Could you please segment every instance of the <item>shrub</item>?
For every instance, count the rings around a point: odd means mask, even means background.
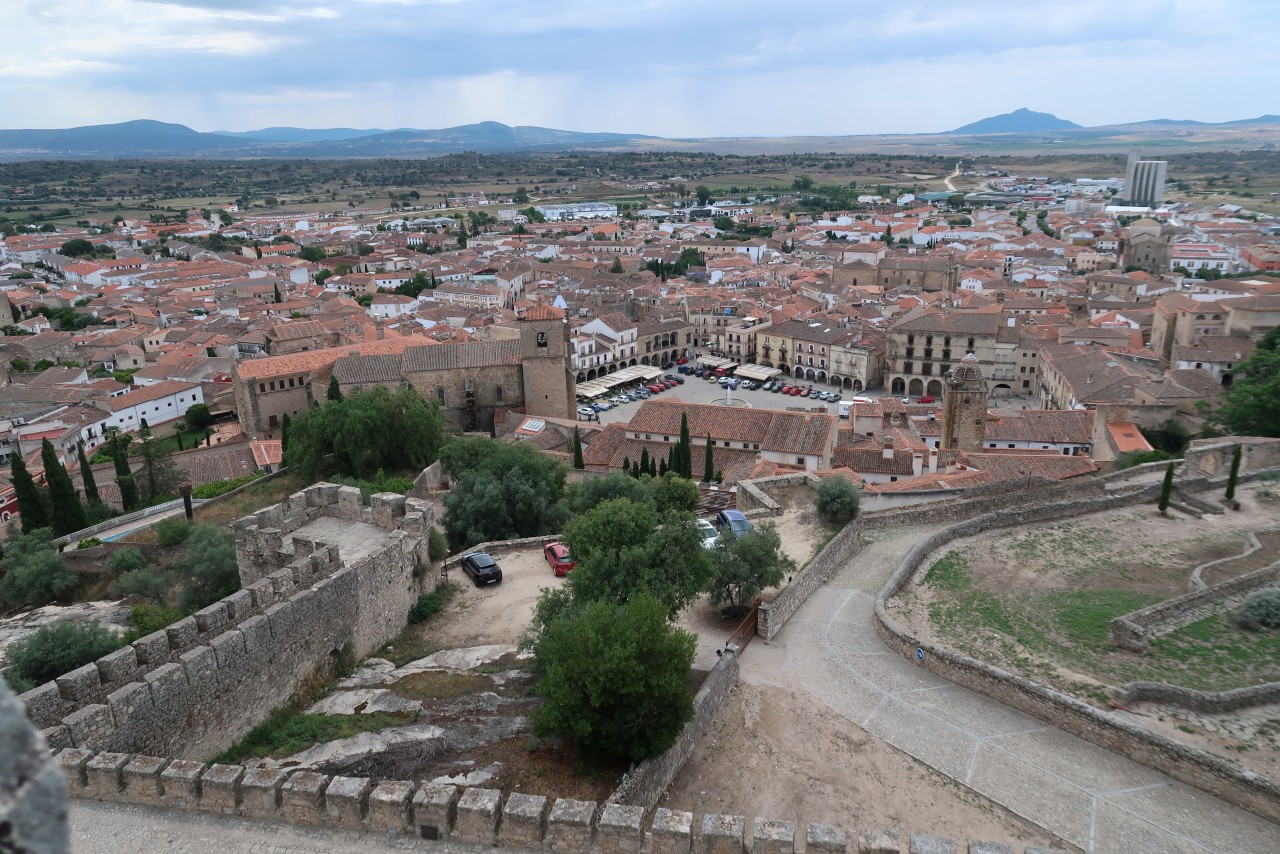
[[[77,550],[87,549],[102,545],[102,540],[96,537],[88,537],[78,541],[77,546]]]
[[[1120,454],[1116,459],[1115,464],[1118,470],[1153,462],[1167,461],[1174,458],[1173,455],[1161,450],[1153,450],[1151,451],[1131,451]]]
[[[76,575],[67,565],[51,543],[53,538],[51,528],[40,528],[25,534],[19,533],[12,523],[9,527],[9,541],[0,568],[6,572],[0,580],[0,597],[13,605],[45,604],[76,583]]]
[[[106,567],[111,573],[119,575],[134,570],[140,569],[146,565],[145,559],[138,549],[130,547],[115,551],[106,559]]]
[[[181,514],[164,518],[154,526],[158,543],[162,546],[175,546],[186,542],[192,531],[192,525]]]
[[[125,634],[125,640],[130,643],[137,639],[161,630],[182,618],[181,614],[177,609],[163,606],[141,604],[133,606],[130,615],[130,620],[135,627]]]
[[[451,597],[458,589],[457,585],[450,582],[441,583],[433,592],[421,595],[411,608],[408,615],[408,623],[417,625],[425,622],[444,608]]]
[[[433,526],[429,532],[428,543],[428,555],[430,560],[440,560],[448,556],[449,552],[448,540],[440,529]]]
[[[670,510],[693,512],[698,504],[700,493],[697,484],[670,471],[651,483],[655,507],[660,514]]]
[[[157,603],[163,603],[173,580],[171,573],[158,566],[152,565],[125,572],[109,586],[108,592],[110,596],[118,598],[134,595],[150,599]]]
[[[1237,624],[1243,628],[1256,629],[1262,628],[1280,629],[1280,586],[1256,591],[1247,596],[1237,615]]]
[[[64,620],[42,627],[28,637],[16,642],[9,647],[8,654],[10,665],[6,675],[11,685],[40,685],[97,659],[124,645],[125,641],[100,624],[93,622],[77,622]]]
[[[819,514],[830,520],[855,518],[859,512],[860,494],[857,486],[850,480],[842,476],[831,476],[823,479],[817,487],[815,504]]]
[[[192,497],[196,499],[208,499],[215,498],[253,481],[262,476],[261,472],[256,471],[249,474],[234,478],[209,483],[193,488]]]
[[[239,576],[235,553],[234,538],[229,531],[212,524],[199,524],[190,527],[184,555],[174,562],[174,568],[183,579],[184,586],[179,598],[179,608],[188,614],[232,593],[239,589]]]

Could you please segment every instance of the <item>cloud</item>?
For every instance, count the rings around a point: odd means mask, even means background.
[[[792,13],[764,0],[629,0],[625,3],[573,0],[536,4],[498,0],[364,0],[354,3],[241,0],[7,0],[6,35],[24,48],[23,61],[0,66],[6,82],[0,125],[64,126],[148,115],[211,131],[283,124],[314,126],[442,127],[485,119],[579,130],[611,130],[679,136],[933,132],[1025,105],[1088,125],[1160,117],[1221,120],[1275,111],[1267,87],[1250,82],[1280,77],[1280,7],[1271,0],[1087,0],[1051,5],[1010,0],[973,0],[961,6],[918,0],[891,3],[814,0]],[[1250,65],[1200,61],[1207,52],[1228,48]]]

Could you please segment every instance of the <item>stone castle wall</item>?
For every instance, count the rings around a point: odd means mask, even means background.
[[[309,676],[331,665],[346,648],[359,657],[369,655],[403,628],[409,608],[425,586],[434,587],[436,577],[419,578],[432,514],[430,505],[391,494],[374,496],[371,508],[362,508],[358,489],[319,483],[272,507],[234,523],[242,577],[260,575],[234,594],[102,658],[23,694],[28,716],[53,746],[204,759],[226,750],[285,701]],[[360,561],[344,562],[337,546],[294,537],[288,550],[279,531],[296,531],[307,520],[324,515],[372,524],[386,532],[385,543]],[[264,567],[245,565],[260,554]],[[277,545],[270,554],[260,550],[268,541]]]
[[[802,844],[807,854],[954,854],[965,849],[973,854],[1015,854],[1011,844],[976,840],[964,841],[891,829],[856,831],[823,825],[715,814],[701,815],[659,808],[650,812],[644,806],[583,801],[482,788],[338,776],[293,769],[250,769],[235,765],[213,765],[141,755],[63,749],[54,757],[65,773],[73,797],[239,816],[259,820],[365,831],[379,835],[415,837],[468,847],[612,854],[794,854]],[[1062,850],[1025,848],[1023,854],[1066,854]]]

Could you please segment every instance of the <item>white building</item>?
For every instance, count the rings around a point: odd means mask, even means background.
[[[609,219],[616,218],[618,214],[616,205],[597,202],[585,202],[545,205],[538,206],[534,208],[550,222],[592,219]]]
[[[122,395],[108,398],[100,403],[111,413],[105,426],[118,428],[123,432],[135,431],[140,428],[142,420],[146,419],[148,427],[154,430],[157,426],[184,417],[187,409],[192,405],[204,402],[200,384],[175,381],[166,381],[139,388]]]

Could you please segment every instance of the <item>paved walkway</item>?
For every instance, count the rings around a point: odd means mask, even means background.
[[[1218,799],[981,695],[936,677],[886,648],[873,628],[873,598],[914,544],[940,528],[925,526],[875,533],[867,548],[810,600],[771,644],[753,643],[742,659],[741,679],[752,683],[780,685],[809,695],[870,733],[1082,849],[1101,854],[1172,854],[1176,852],[1221,852],[1225,854],[1272,854],[1280,850],[1280,826],[1228,805]]]

